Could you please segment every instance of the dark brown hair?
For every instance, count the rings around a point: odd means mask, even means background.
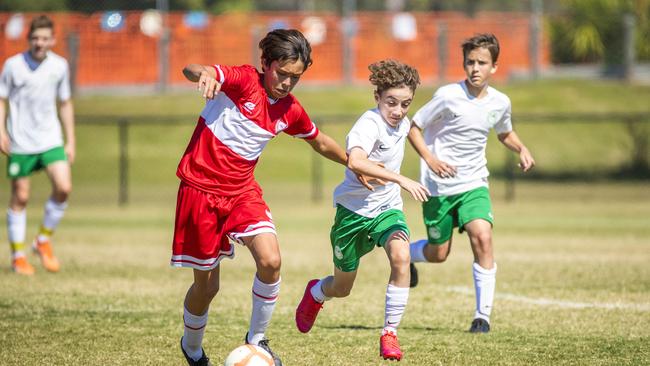
[[[407,86],[414,92],[420,82],[418,71],[414,68],[408,65],[392,59],[387,59],[376,62],[368,66],[371,73],[369,79],[372,85],[376,86],[376,91],[380,94],[386,90],[396,87]]]
[[[277,29],[268,33],[259,43],[259,47],[262,51],[262,59],[266,67],[269,66],[272,62],[277,60],[281,63],[288,61],[295,61],[300,60],[303,62],[305,72],[312,63],[311,55],[311,47],[308,41],[300,31],[293,29]]]
[[[32,37],[31,36],[36,29],[44,28],[48,28],[54,31],[54,25],[52,20],[48,17],[44,15],[40,15],[32,20],[30,26],[28,37]]]
[[[485,48],[489,50],[493,63],[496,63],[499,55],[500,50],[499,43],[497,39],[493,34],[489,33],[485,33],[481,34],[478,34],[464,41],[461,46],[463,51],[463,60],[465,61],[469,52],[475,49],[480,48]]]

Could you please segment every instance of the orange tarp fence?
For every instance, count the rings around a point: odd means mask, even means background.
[[[208,25],[201,29],[190,29],[183,21],[184,13],[171,12],[166,19],[169,29],[168,80],[170,84],[185,83],[181,70],[186,63],[259,64],[258,40],[270,29],[271,25],[279,23],[305,31],[307,17],[316,17],[326,28],[324,39],[312,43],[314,64],[304,76],[303,81],[334,84],[366,82],[368,74],[367,65],[383,58],[395,58],[416,67],[425,84],[463,78],[460,42],[478,32],[492,32],[499,38],[502,50],[499,60],[499,71],[495,77],[502,80],[509,77],[513,72],[525,73],[530,71],[532,63],[530,56],[531,18],[527,13],[497,12],[479,13],[472,19],[458,12],[411,13],[416,25],[413,37],[408,40],[397,40],[393,34],[393,12],[362,12],[354,14],[354,32],[350,39],[351,80],[346,80],[346,68],[344,58],[344,31],[341,17],[331,13],[260,13],[208,16]],[[141,12],[124,12],[125,26],[118,31],[106,32],[100,27],[102,14],[49,13],[55,23],[57,42],[54,51],[69,59],[69,34],[76,34],[79,42],[76,75],[77,86],[108,86],[158,83],[160,79],[160,38],[144,35],[140,29]],[[9,39],[6,33],[6,25],[12,13],[0,13],[0,60],[27,49],[27,30],[29,21],[38,14],[24,14],[25,22],[23,33],[18,39]],[[549,49],[547,39],[542,33],[539,49],[541,68],[549,66]],[[445,37],[446,49],[440,49],[441,31]],[[447,55],[442,61],[446,67],[442,68],[440,55]]]

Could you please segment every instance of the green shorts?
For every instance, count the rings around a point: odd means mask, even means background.
[[[475,189],[462,193],[456,195],[431,197],[422,205],[424,221],[427,232],[427,239],[430,244],[442,244],[446,242],[451,238],[454,227],[458,227],[461,234],[464,230],[464,225],[475,219],[483,219],[493,224],[493,216],[491,206],[491,202],[488,188],[484,187],[480,187]]]
[[[33,154],[10,154],[8,158],[7,167],[7,175],[10,179],[14,179],[28,176],[34,172],[44,168],[50,164],[59,161],[67,161],[67,157],[63,147],[59,146],[41,153]]]
[[[401,210],[393,209],[387,211],[374,218],[370,218],[359,215],[351,211],[340,205],[337,206],[335,221],[330,233],[330,238],[333,251],[333,260],[335,267],[344,272],[350,272],[355,271],[358,267],[362,256],[370,252],[376,246],[384,246],[386,241],[392,233],[399,231],[403,231],[410,236],[410,232],[406,224],[405,217]]]

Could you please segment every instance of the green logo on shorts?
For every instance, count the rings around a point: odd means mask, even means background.
[[[428,231],[429,231],[429,236],[433,239],[439,239],[441,236],[441,234],[437,227],[430,227]]]
[[[20,170],[20,166],[18,163],[14,162],[12,163],[11,163],[8,170],[9,170],[9,175],[11,176],[15,176],[19,174]]]
[[[335,246],[334,249],[334,254],[337,259],[341,260],[343,258],[343,254],[339,246]]]

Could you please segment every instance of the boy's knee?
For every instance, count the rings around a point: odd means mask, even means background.
[[[489,231],[484,231],[471,235],[471,241],[473,245],[482,249],[490,249],[492,244],[492,239],[491,232]]]
[[[67,201],[70,195],[72,190],[72,186],[70,185],[66,185],[64,186],[60,186],[55,188],[53,194],[53,198],[58,202],[63,202]]]
[[[281,267],[281,258],[279,254],[275,255],[268,256],[264,258],[259,258],[258,265],[262,271],[267,272],[279,272]]]
[[[411,260],[410,254],[408,250],[404,250],[406,251],[399,251],[395,253],[392,254],[391,259],[392,264],[394,267],[403,268],[408,268],[409,265]]]
[[[432,245],[428,245],[424,252],[426,258],[428,262],[436,263],[440,263],[445,262],[449,255],[450,251],[448,241],[447,243]]]

